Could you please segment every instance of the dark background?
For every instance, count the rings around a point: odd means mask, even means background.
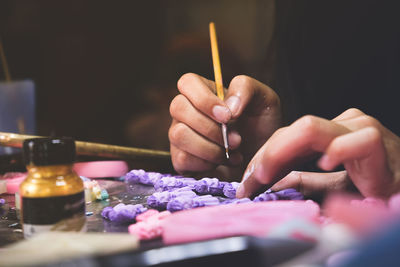
[[[400,61],[399,1],[379,0],[318,1],[314,0],[274,0],[162,1],[100,1],[0,0],[0,30],[13,79],[31,79],[36,83],[37,101],[37,133],[41,135],[66,135],[81,140],[168,150],[167,128],[170,122],[168,111],[169,102],[177,92],[176,83],[180,76],[187,72],[194,72],[213,79],[208,30],[208,22],[216,21],[225,86],[237,74],[246,74],[268,84],[281,95],[286,124],[305,114],[312,114],[332,118],[350,107],[356,107],[379,119],[399,135],[400,128],[397,122]],[[1,80],[4,72],[0,69]]]
[[[42,0],[36,1],[25,0],[9,1],[0,0],[1,33],[11,73],[13,79],[31,79],[36,83],[37,103],[37,132],[41,135],[59,135],[70,136],[82,140],[169,150],[167,131],[170,121],[168,110],[170,101],[177,94],[176,83],[180,76],[187,72],[194,72],[213,79],[208,23],[215,20],[218,34],[223,75],[226,84],[236,75],[244,73],[251,75],[264,67],[273,27],[273,1],[183,1],[89,1],[85,0],[61,1]],[[4,77],[0,69],[0,80]]]

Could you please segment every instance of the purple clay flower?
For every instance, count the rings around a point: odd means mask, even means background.
[[[232,199],[228,199],[222,202],[221,204],[238,204],[251,202],[252,201],[248,198],[243,198],[237,199],[239,198],[234,198]]]
[[[236,182],[226,183],[223,189],[223,193],[226,197],[231,198],[235,198],[236,196],[236,191],[240,184],[241,183]]]
[[[278,194],[279,199],[286,200],[303,200],[304,198],[303,194],[292,188],[288,188],[290,189],[286,189],[276,192],[277,196]]]
[[[167,210],[168,210],[171,212],[179,211],[189,209],[191,209],[193,204],[193,198],[181,197],[177,197],[168,202],[167,206]]]
[[[163,175],[157,172],[147,172],[145,175],[140,177],[140,179],[139,179],[141,184],[149,185],[153,185],[153,187],[162,176],[163,178]]]
[[[196,193],[191,190],[176,190],[171,192],[171,200],[172,198],[181,197],[193,198],[197,197]]]
[[[186,186],[178,188],[173,188],[166,191],[173,192],[178,192],[189,191],[193,191],[193,189],[189,186]]]
[[[193,178],[183,177],[179,179],[183,180],[182,181],[184,186],[189,187],[192,189],[194,189],[194,186],[197,180]]]
[[[181,178],[177,178],[173,176],[166,176],[162,177],[154,184],[154,188],[159,191],[172,190],[170,189],[183,187],[185,186],[182,179]]]
[[[218,179],[216,178],[202,178],[202,179],[195,182],[194,189],[197,193],[202,194],[211,194],[211,191],[216,192],[220,189],[222,193],[223,188],[220,187],[220,183]]]
[[[125,181],[128,183],[139,183],[142,181],[140,181],[146,174],[146,172],[142,169],[137,169],[139,170],[133,169],[135,170],[132,170],[125,175]]]
[[[107,219],[113,222],[120,223],[133,222],[137,215],[147,210],[148,209],[142,206],[144,205],[138,204],[134,205],[130,204],[126,205],[122,203],[120,203],[113,208],[109,207],[104,208],[102,212],[102,216]]]
[[[193,197],[193,202],[192,207],[194,208],[198,207],[211,206],[215,206],[220,204],[219,199],[211,195],[204,195],[202,196],[198,196],[194,198]]]
[[[112,210],[113,212],[113,208],[108,206],[109,207],[106,207],[102,210],[101,215],[103,218],[107,219],[109,218],[109,214]]]
[[[272,201],[279,200],[279,196],[272,192],[270,193],[263,193],[258,196],[254,198],[254,202]]]
[[[165,192],[156,192],[151,195],[147,198],[147,203],[150,207],[158,209],[165,209],[168,203],[171,199],[171,192],[167,191],[163,191]]]
[[[216,195],[223,196],[223,190],[226,184],[228,184],[228,182],[219,182],[216,187],[212,186],[210,186],[209,190],[211,195]]]

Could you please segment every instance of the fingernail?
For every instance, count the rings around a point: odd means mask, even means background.
[[[234,95],[232,96],[230,96],[225,102],[229,108],[233,116],[234,115],[237,113],[237,112],[239,108],[240,102],[240,98],[238,96]]]
[[[320,158],[318,162],[318,166],[323,169],[328,170],[330,169],[332,164],[331,165],[331,160],[329,156],[326,154],[324,155]]]
[[[217,105],[213,107],[212,112],[214,116],[219,122],[224,123],[228,122],[231,117],[231,113],[230,110],[226,107],[218,105]]]
[[[237,187],[236,196],[238,198],[243,198],[244,196],[245,191],[244,188],[243,184],[240,184],[238,188]]]

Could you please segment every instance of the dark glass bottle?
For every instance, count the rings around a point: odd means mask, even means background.
[[[82,180],[72,169],[75,158],[75,141],[71,138],[36,138],[24,140],[23,149],[24,159],[27,167],[28,173],[27,177],[20,186],[21,208],[21,220],[25,237],[29,237],[36,233],[51,231],[86,231],[86,226],[84,188]]]

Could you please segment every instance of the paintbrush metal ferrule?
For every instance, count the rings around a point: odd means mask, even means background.
[[[223,140],[225,151],[226,158],[228,159],[230,158],[229,153],[229,147],[227,133],[227,127],[225,123],[222,123],[222,132]]]

